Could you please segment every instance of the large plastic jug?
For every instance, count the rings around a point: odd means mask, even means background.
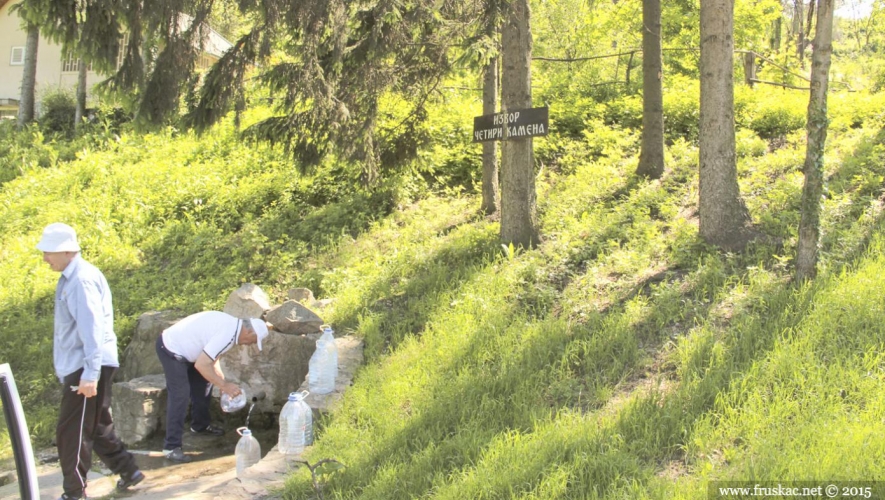
[[[327,394],[332,392],[335,387],[335,380],[337,376],[338,366],[338,355],[332,328],[327,325],[323,325],[323,333],[316,343],[316,349],[310,360],[308,378],[310,392],[316,394]]]
[[[232,398],[223,392],[220,398],[220,403],[222,411],[230,413],[239,410],[246,406],[247,399],[245,392],[241,390],[240,394]]]
[[[278,450],[282,453],[288,455],[298,455],[302,453],[305,446],[312,443],[313,436],[312,427],[312,410],[303,399],[310,393],[307,391],[289,393],[288,400],[281,412],[279,421],[280,431],[278,443]]]
[[[259,461],[261,457],[260,443],[254,437],[249,429],[245,427],[241,427],[236,430],[241,437],[236,446],[235,452],[236,460],[236,474],[238,478],[242,478],[246,469]]]

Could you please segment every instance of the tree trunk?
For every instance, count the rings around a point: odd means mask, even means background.
[[[741,250],[746,245],[750,220],[749,213],[740,195],[737,179],[733,100],[733,16],[734,0],[702,0],[700,14],[701,55],[700,67],[699,196],[700,236],[706,241],[727,250]]]
[[[824,152],[828,128],[827,98],[828,80],[832,49],[833,18],[834,0],[818,0],[818,7],[816,33],[813,45],[810,98],[808,107],[807,128],[807,147],[803,171],[805,177],[801,205],[801,216],[796,260],[797,272],[797,281],[813,278],[816,274],[820,229],[821,198],[824,183],[823,166]]]
[[[781,47],[781,41],[783,20],[781,16],[772,22],[772,28],[771,26],[772,33],[769,39],[769,48],[775,52],[779,52]]]
[[[32,24],[28,24],[25,51],[25,56],[21,89],[18,118],[18,127],[21,128],[35,119],[37,57],[39,38],[39,29],[37,25]]]
[[[482,143],[482,203],[481,208],[482,212],[489,215],[496,213],[500,202],[499,198],[498,175],[498,152],[497,141],[487,141]],[[498,57],[491,59],[485,68],[483,82],[483,115],[496,114],[498,97]]]
[[[642,14],[643,18],[642,46],[643,52],[643,115],[641,145],[639,164],[636,171],[637,175],[658,180],[664,173],[664,159],[662,77],[661,14],[661,0],[643,0]]]
[[[87,73],[88,67],[85,61],[81,58],[78,62],[78,81],[76,93],[76,105],[74,121],[74,125],[75,129],[79,128],[85,115],[87,94],[86,90],[87,82]]]
[[[508,140],[508,125],[505,120],[503,149],[502,177],[501,241],[505,244],[517,247],[530,248],[539,243],[532,138]],[[531,87],[531,64],[532,42],[530,27],[530,12],[528,0],[513,0],[502,33],[502,111],[522,109],[530,108],[532,104]]]
[[[756,54],[752,52],[745,52],[743,55],[743,64],[744,70],[745,82],[748,86],[753,87],[755,82],[756,76],[756,67],[755,62]]]
[[[802,68],[804,68],[804,58],[805,36],[803,20],[804,20],[804,0],[794,0],[794,6],[793,21],[794,33],[796,37],[796,43],[797,57]]]

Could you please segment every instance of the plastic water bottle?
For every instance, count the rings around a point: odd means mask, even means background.
[[[333,334],[333,330],[327,325],[323,325],[323,333],[316,343],[316,349],[310,360],[308,378],[310,391],[315,394],[327,394],[332,392],[335,387],[335,381],[338,369],[338,357],[337,348]]]
[[[303,399],[310,393],[307,391],[289,393],[288,401],[282,409],[279,421],[280,431],[278,443],[278,449],[281,453],[289,455],[298,455],[302,453],[306,445],[312,443],[312,410]]]
[[[260,445],[249,429],[245,427],[237,428],[237,431],[241,436],[236,446],[235,454],[236,458],[236,474],[238,478],[243,478],[245,470],[259,461],[261,457]]]
[[[222,393],[220,400],[221,409],[225,412],[230,413],[241,409],[246,406],[247,399],[245,392],[241,390],[240,394],[232,398],[225,393]]]

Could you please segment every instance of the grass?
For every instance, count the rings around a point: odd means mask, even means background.
[[[35,440],[45,444],[52,431],[56,385],[51,373],[51,294],[56,276],[42,265],[33,247],[44,224],[63,219],[81,230],[86,256],[105,270],[114,291],[121,348],[142,311],[173,308],[188,312],[220,307],[230,290],[249,280],[280,299],[289,287],[306,286],[335,301],[327,319],[341,333],[356,334],[365,340],[366,362],[339,408],[321,420],[316,444],[305,457],[312,463],[330,457],[348,466],[328,479],[325,498],[396,499],[431,498],[705,498],[710,481],[874,480],[882,476],[883,369],[882,284],[885,274],[881,95],[832,94],[820,278],[800,287],[791,281],[805,145],[792,120],[802,98],[742,92],[738,149],[741,189],[757,226],[780,243],[756,243],[741,254],[722,253],[697,239],[697,148],[690,140],[678,139],[668,146],[668,172],[657,182],[634,178],[639,133],[629,128],[604,128],[591,116],[585,132],[572,133],[581,116],[570,118],[570,133],[539,140],[539,208],[544,242],[533,251],[501,248],[496,220],[478,215],[479,198],[469,190],[420,188],[425,179],[460,179],[476,158],[467,148],[439,148],[421,158],[422,168],[400,172],[374,192],[355,186],[353,169],[333,160],[313,172],[299,173],[278,150],[239,144],[229,123],[204,138],[172,131],[150,136],[124,135],[79,151],[75,160],[33,165],[5,181],[0,192],[0,348],[17,373]],[[283,493],[286,498],[309,498],[313,490],[307,470],[293,473]],[[29,324],[32,342],[22,345],[20,324]],[[450,115],[463,108],[448,102]]]

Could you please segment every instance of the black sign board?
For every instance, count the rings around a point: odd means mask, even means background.
[[[524,138],[547,135],[549,128],[549,120],[548,107],[544,107],[515,110],[511,110],[504,113],[499,113],[480,116],[474,118],[473,142],[481,142]]]

